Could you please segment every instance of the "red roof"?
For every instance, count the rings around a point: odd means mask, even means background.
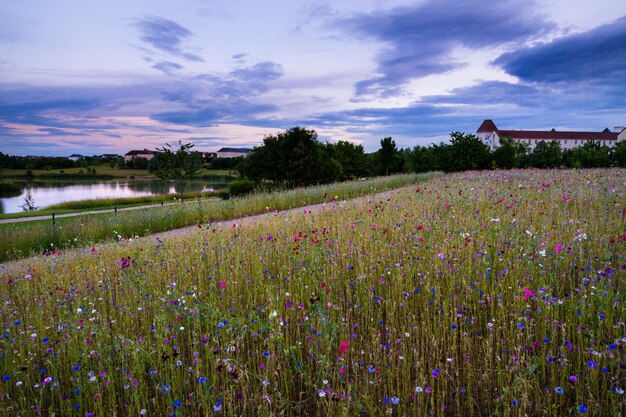
[[[611,132],[607,130],[600,132],[563,131],[557,131],[553,129],[549,131],[521,130],[499,130],[491,119],[487,119],[482,122],[476,133],[487,132],[496,132],[501,138],[524,139],[543,140],[547,141],[554,140],[605,140],[617,140],[619,133],[615,132]]]
[[[549,141],[552,140],[566,140],[570,139],[575,140],[617,140],[618,133],[610,132],[591,132],[569,131],[541,131],[519,130],[497,130],[498,135],[503,138],[508,137],[515,139],[533,139]]]
[[[132,150],[125,154],[125,156],[135,156],[141,154],[150,154],[155,155],[157,152],[145,149],[143,150]]]
[[[477,132],[491,132],[498,131],[498,130],[494,122],[490,119],[485,119],[482,123],[478,129]]]

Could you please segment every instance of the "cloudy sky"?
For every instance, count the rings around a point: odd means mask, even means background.
[[[264,136],[298,126],[315,129],[322,140],[349,140],[375,152],[382,137],[392,136],[401,148],[446,141],[451,131],[474,132],[484,118],[491,118],[503,129],[539,129],[600,130],[626,124],[626,3],[622,0],[421,0],[353,0],[349,1],[259,0],[135,0],[86,1],[82,0],[23,0],[0,2],[0,152],[19,155],[51,155],[124,153],[131,149],[153,148],[178,140],[193,142],[198,150],[216,150],[223,146],[248,147],[260,144]]]

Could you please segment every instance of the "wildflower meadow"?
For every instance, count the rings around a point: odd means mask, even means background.
[[[280,212],[254,223],[203,224],[185,236],[138,239],[5,263],[0,266],[0,416],[272,416],[330,416],[425,415],[508,416],[619,415],[625,411],[626,367],[625,282],[626,270],[626,170],[601,170],[535,170],[470,172],[447,175],[395,190],[343,202],[330,202],[318,208]]]

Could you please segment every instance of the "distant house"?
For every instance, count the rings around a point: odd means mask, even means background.
[[[144,158],[148,160],[152,159],[156,154],[158,152],[154,151],[151,151],[147,149],[143,149],[145,150],[132,150],[127,153],[123,156],[125,161],[129,161],[135,158]]]
[[[222,148],[216,152],[216,157],[219,158],[232,158],[237,157],[246,156],[251,153],[252,149],[246,148]]]
[[[73,154],[69,156],[68,159],[72,161],[77,161],[83,158],[85,156],[78,154]]]
[[[600,132],[564,131],[558,131],[554,129],[547,131],[521,130],[506,130],[498,129],[492,120],[488,119],[483,121],[477,131],[477,135],[487,145],[493,150],[500,146],[500,139],[505,138],[510,138],[514,140],[526,144],[532,151],[538,142],[543,141],[547,142],[552,141],[558,141],[562,149],[571,149],[580,146],[589,141],[594,141],[609,147],[614,147],[617,143],[626,139],[626,128],[622,127],[617,128],[612,132],[608,128]]]

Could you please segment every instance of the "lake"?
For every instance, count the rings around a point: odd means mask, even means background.
[[[30,190],[35,206],[40,209],[61,202],[108,198],[136,197],[165,194],[174,194],[180,192],[179,185],[173,181],[139,180],[119,179],[121,180],[93,181],[62,181],[58,180],[50,181],[34,181],[24,184],[21,195],[13,197],[0,198],[0,214],[4,214],[22,212],[23,210],[20,206],[24,204],[25,194]],[[184,192],[207,192],[226,187],[231,177],[216,177],[215,179],[205,180],[188,180],[184,182]]]

